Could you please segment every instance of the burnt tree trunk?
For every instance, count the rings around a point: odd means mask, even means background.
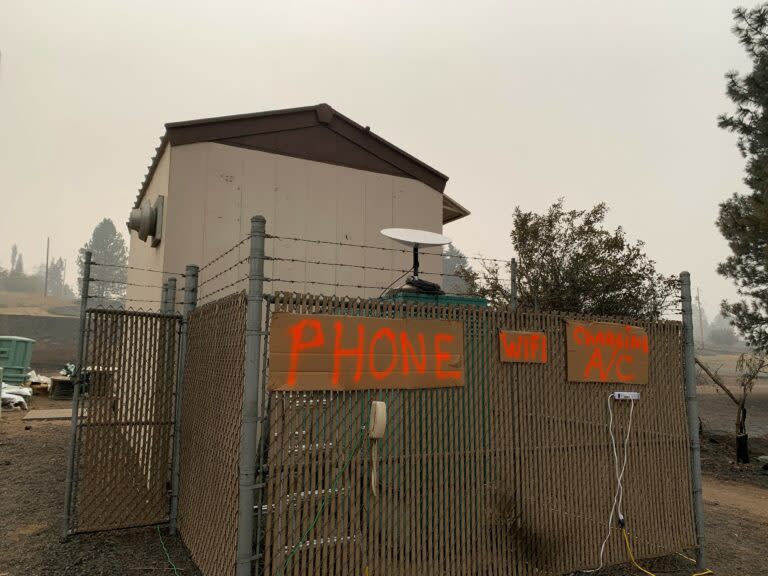
[[[749,438],[745,428],[746,418],[746,409],[744,405],[746,398],[743,398],[739,406],[736,425],[737,430],[736,439],[736,455],[737,463],[742,463],[747,464],[750,462],[749,455]]]

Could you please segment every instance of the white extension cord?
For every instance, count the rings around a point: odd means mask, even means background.
[[[613,430],[613,415],[612,402],[615,398],[617,394],[613,393],[607,397],[609,416],[609,432],[610,436],[614,462],[614,469],[616,477],[616,488],[612,505],[608,521],[608,528],[607,533],[601,545],[599,557],[599,565],[597,569],[582,571],[586,573],[592,573],[597,572],[603,568],[604,564],[604,556],[605,548],[610,537],[614,514],[618,511],[618,517],[621,523],[623,523],[624,517],[622,511],[623,489],[623,479],[627,463],[628,447],[628,443],[631,431],[635,397],[619,397],[623,400],[627,398],[630,402],[630,410],[629,419],[626,436],[624,440],[624,455],[621,467],[619,469],[619,458],[616,439]]]

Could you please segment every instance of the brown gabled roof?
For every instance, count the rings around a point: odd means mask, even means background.
[[[158,163],[167,145],[181,145],[202,142],[213,142],[291,156],[381,173],[413,178],[442,193],[445,187],[448,177],[397,147],[341,114],[325,103],[314,106],[171,123],[165,125],[166,130],[137,196],[135,207],[140,205]],[[454,201],[447,198],[451,221],[462,217],[470,213]]]

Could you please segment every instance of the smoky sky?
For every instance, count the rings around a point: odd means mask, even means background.
[[[512,209],[542,210],[562,196],[568,208],[586,208],[603,201],[610,205],[609,226],[623,226],[630,238],[643,240],[662,273],[674,274],[688,269],[711,317],[721,299],[735,295],[733,285],[714,271],[729,249],[714,225],[719,203],[734,192],[743,191],[743,163],[732,136],[716,127],[716,116],[733,108],[724,94],[724,72],[748,69],[748,60],[730,32],[733,3],[693,0],[501,2],[276,2],[20,1],[0,0],[0,265],[8,266],[11,244],[18,243],[28,271],[44,260],[46,235],[51,237],[52,255],[68,259],[68,281],[74,281],[76,252],[102,217],[112,218],[124,234],[127,215],[166,122],[326,103],[449,176],[446,192],[473,212],[469,218],[446,226],[444,231],[466,254],[506,258],[513,256],[509,239]]]

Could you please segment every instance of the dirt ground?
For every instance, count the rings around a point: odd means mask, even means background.
[[[171,560],[182,576],[200,576],[180,540],[169,535],[166,529],[153,527],[82,535],[62,539],[64,488],[66,473],[66,450],[69,428],[68,421],[22,421],[23,412],[4,412],[0,421],[0,520],[0,576],[113,576],[129,576],[175,574],[162,549],[161,534]],[[702,451],[708,566],[720,575],[756,576],[768,574],[768,474],[757,461],[749,465],[733,465],[733,439],[726,434],[707,434],[703,440]],[[640,563],[657,576],[689,576],[695,572],[689,562],[677,555]],[[702,421],[727,421],[732,410],[726,396],[720,395],[715,400],[702,402]],[[63,408],[69,404],[35,396],[32,409]],[[641,575],[629,565],[604,569],[601,574],[606,576]],[[768,454],[768,436],[752,436],[753,455]],[[761,408],[750,412],[752,420],[768,420],[768,402]]]
[[[66,476],[66,451],[69,433],[69,421],[21,421],[24,412],[3,412],[0,422],[0,484],[3,488],[0,494],[0,576],[87,576],[150,575],[174,574],[164,554],[156,527],[80,535],[66,539],[62,537],[63,523],[64,491]],[[178,537],[169,536],[165,528],[160,528],[169,556],[184,576],[200,576]],[[34,397],[32,406],[37,409],[66,408],[70,402]]]

